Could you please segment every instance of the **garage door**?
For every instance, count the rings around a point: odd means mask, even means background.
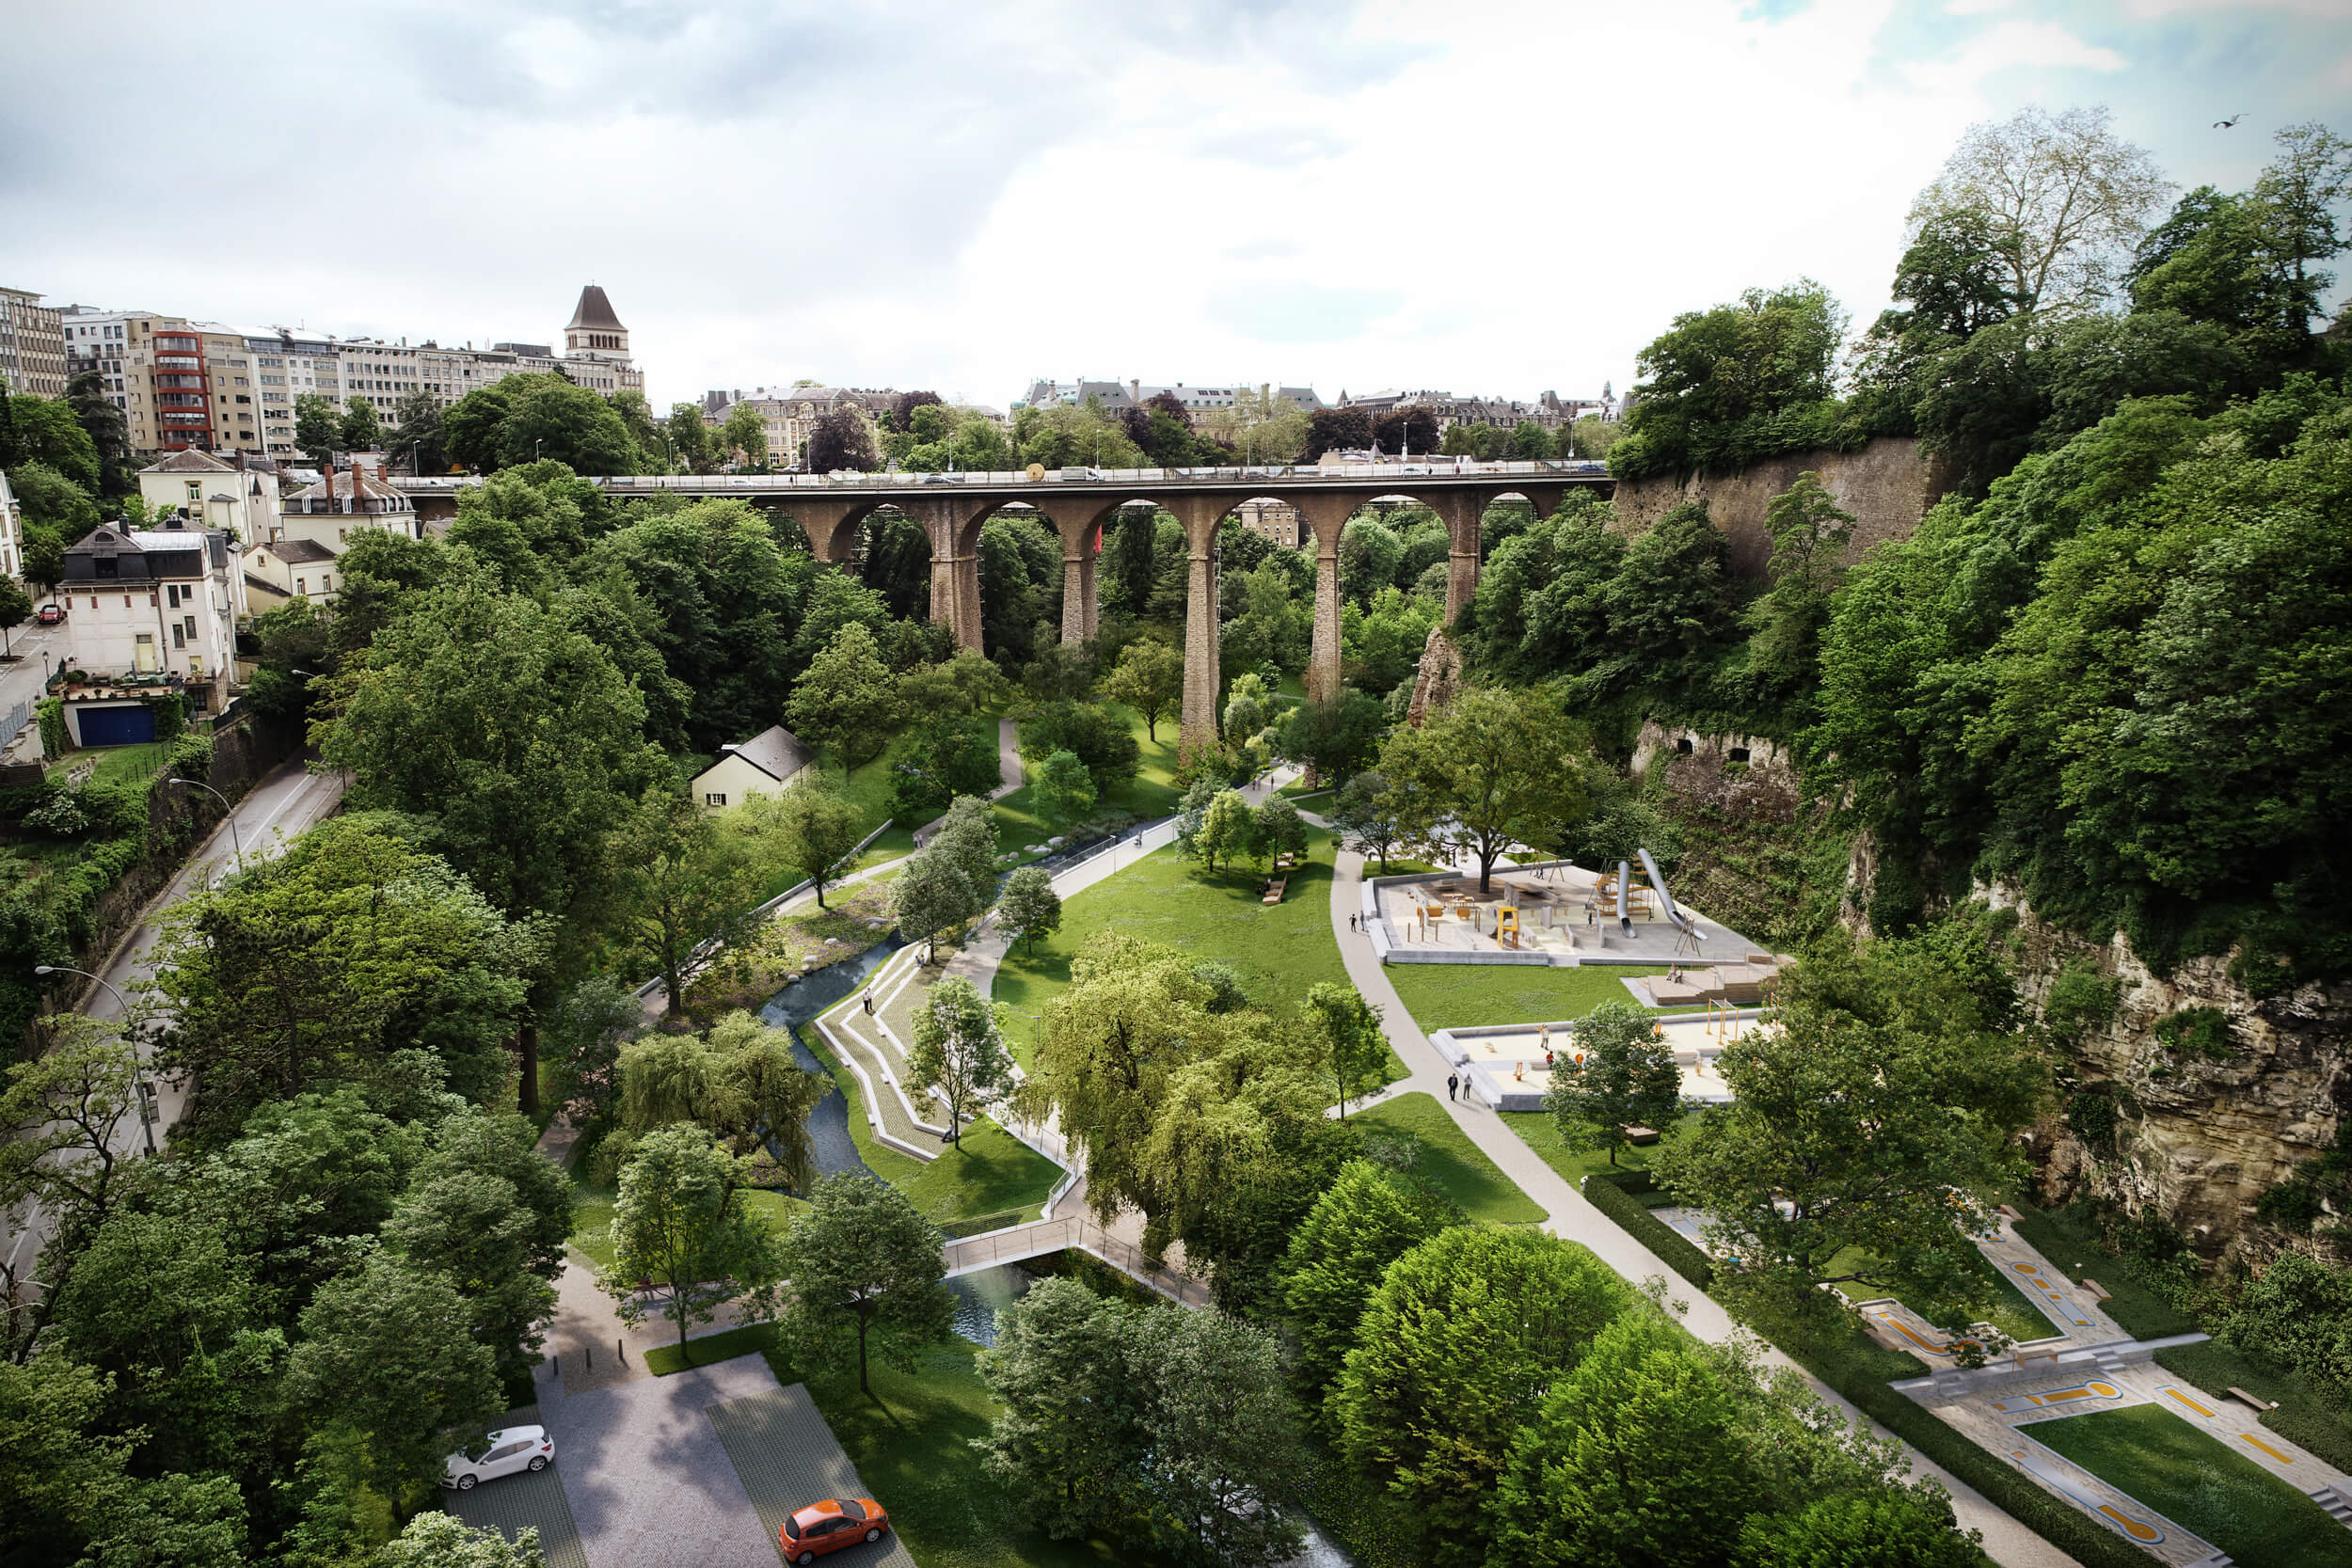
[[[143,705],[106,708],[86,707],[79,711],[81,744],[86,747],[114,746],[153,742],[156,737],[155,714]]]

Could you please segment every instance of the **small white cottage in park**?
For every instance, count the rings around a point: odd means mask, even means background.
[[[691,790],[706,810],[715,812],[742,803],[754,795],[779,793],[814,762],[814,752],[789,731],[774,725],[747,742],[721,747],[718,760],[692,779]]]

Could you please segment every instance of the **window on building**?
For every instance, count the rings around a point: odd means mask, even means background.
[[[307,578],[295,578],[295,593],[307,596],[308,592],[307,585]]]
[[[726,795],[723,792],[706,792],[705,806],[716,808],[723,808],[727,802]]]

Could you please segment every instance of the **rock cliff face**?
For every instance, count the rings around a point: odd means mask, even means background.
[[[1444,706],[1460,689],[1465,658],[1459,646],[1451,640],[1442,625],[1431,628],[1418,667],[1406,716],[1407,724],[1419,729],[1429,712]]]
[[[2166,976],[2152,972],[2121,932],[2102,945],[2042,921],[2012,887],[1978,886],[1974,896],[2018,916],[2009,958],[2028,1004],[2040,1012],[2062,972],[2090,966],[2115,988],[2114,1014],[2067,1048],[2059,1070],[2079,1088],[2110,1093],[2118,1110],[2112,1138],[2085,1141],[2056,1113],[2026,1134],[2042,1196],[2056,1203],[2089,1195],[2169,1222],[2208,1257],[2225,1253],[2249,1229],[2260,1195],[2333,1141],[2340,1117],[2352,1115],[2352,985],[2312,986],[2258,1000],[2230,978],[2228,955],[2188,960]],[[1842,843],[1816,806],[1804,805],[1794,765],[1768,740],[1649,725],[1640,733],[1631,770],[1653,784],[1686,842],[1672,880],[1677,898],[1755,938],[1792,946],[1818,926],[1831,897],[1848,927],[1862,936],[1878,855],[1867,832]],[[2211,1008],[2217,1027],[2201,1045],[2182,1037],[2179,1015]]]
[[[2057,1117],[2033,1131],[2030,1147],[2043,1196],[2058,1202],[2087,1194],[2167,1220],[2208,1256],[2224,1252],[2251,1221],[2259,1196],[2332,1141],[2340,1117],[2352,1113],[2352,987],[2312,985],[2257,1000],[2229,977],[2227,957],[2195,958],[2160,977],[2141,962],[2122,932],[2102,947],[2039,920],[2011,889],[1979,888],[1988,904],[2017,911],[2020,986],[2037,1007],[2046,1002],[2053,980],[2068,963],[2094,962],[2100,974],[2121,984],[2115,1016],[2070,1049],[2068,1066],[2085,1086],[2103,1086],[2115,1095],[2119,1111],[2112,1148],[2090,1147]],[[2193,1008],[2211,1008],[2226,1021],[2226,1040],[2206,1051],[2159,1033],[2160,1022]]]
[[[1850,562],[1882,540],[1907,538],[1950,483],[1941,467],[1921,456],[1915,437],[1878,437],[1855,452],[1819,451],[1772,459],[1730,475],[1663,476],[1621,482],[1614,492],[1617,527],[1629,535],[1646,531],[1669,511],[1688,501],[1707,500],[1712,524],[1727,538],[1732,570],[1746,578],[1762,578],[1772,543],[1765,519],[1770,500],[1788,489],[1802,471],[1818,471],[1824,486],[1857,521],[1847,554]]]

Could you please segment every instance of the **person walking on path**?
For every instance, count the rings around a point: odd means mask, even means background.
[[[865,1013],[870,1016],[874,1011],[874,998],[872,990],[870,986],[863,992],[862,1003]]]
[[[1458,1073],[1450,1073],[1446,1081],[1450,1101],[1454,1100],[1460,1084],[1460,1079]]]

